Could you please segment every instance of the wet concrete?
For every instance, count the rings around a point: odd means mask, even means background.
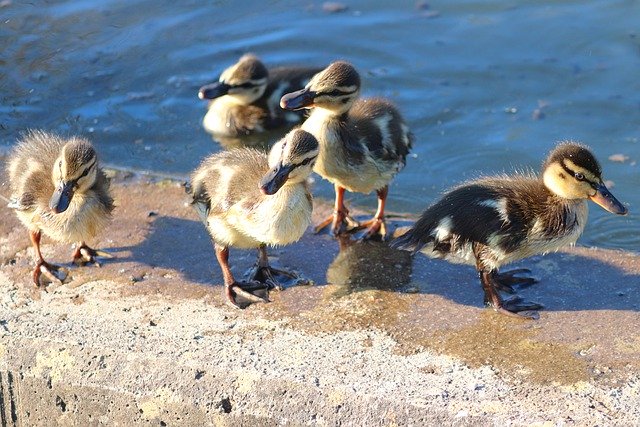
[[[177,181],[114,172],[114,190],[117,207],[112,227],[93,244],[115,255],[101,267],[70,267],[72,248],[43,239],[43,253],[49,261],[68,265],[72,277],[61,287],[40,291],[30,285],[33,253],[26,232],[9,209],[0,209],[1,268],[0,275],[0,365],[3,420],[19,425],[45,424],[54,419],[60,424],[141,423],[238,425],[266,424],[373,425],[438,423],[527,425],[538,422],[615,425],[639,423],[640,321],[640,258],[634,253],[579,247],[526,260],[513,266],[530,268],[539,282],[517,294],[546,306],[537,321],[508,318],[483,308],[481,287],[473,269],[419,256],[412,261],[408,254],[391,250],[384,243],[337,242],[329,236],[307,234],[295,245],[270,250],[272,264],[293,269],[315,281],[315,286],[292,287],[270,294],[271,304],[255,304],[242,311],[226,306],[222,294],[222,280],[207,232],[186,203],[185,191]],[[240,276],[254,264],[256,252],[231,250],[233,273]],[[318,221],[329,213],[328,204],[317,200],[313,221]],[[406,219],[396,218],[394,225],[406,225]],[[0,187],[0,195],[8,196],[7,185]]]

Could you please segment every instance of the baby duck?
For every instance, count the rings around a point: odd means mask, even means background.
[[[215,137],[232,137],[260,132],[297,123],[302,120],[303,115],[282,111],[278,105],[279,100],[286,91],[303,85],[321,69],[305,67],[279,67],[268,70],[258,58],[251,54],[246,54],[235,64],[225,70],[217,82],[200,87],[198,98],[210,100],[208,111],[203,120],[204,129]]]
[[[558,145],[549,155],[542,167],[542,176],[524,175],[487,177],[465,183],[448,192],[437,202],[428,208],[409,232],[391,242],[393,247],[422,253],[434,258],[442,258],[451,262],[475,265],[485,294],[484,302],[500,313],[516,316],[518,312],[543,308],[539,304],[523,302],[521,298],[502,299],[497,291],[513,292],[513,285],[526,285],[536,282],[530,278],[515,277],[515,273],[530,272],[524,269],[499,274],[498,270],[502,265],[533,255],[555,251],[564,246],[574,244],[583,231],[587,220],[588,207],[586,200],[590,199],[610,212],[624,216],[628,210],[608,190],[603,182],[600,164],[586,146],[567,141]]]
[[[318,142],[311,134],[295,128],[273,146],[269,154],[250,148],[241,148],[217,153],[205,159],[191,175],[191,186],[192,204],[211,235],[217,259],[223,274],[226,299],[232,306],[239,307],[235,295],[240,295],[252,302],[268,301],[249,293],[253,290],[281,287],[273,275],[277,274],[297,278],[291,273],[269,267],[265,245],[285,245],[298,241],[311,222],[312,200],[306,182],[318,154]],[[257,248],[259,252],[257,268],[250,282],[237,282],[233,276],[228,263],[229,246],[240,248]]]
[[[42,232],[55,240],[63,242],[79,242],[73,254],[73,261],[77,266],[92,263],[99,265],[95,256],[111,257],[108,253],[90,248],[85,242],[92,238],[105,228],[111,218],[111,213],[114,207],[109,188],[109,181],[99,166],[96,151],[90,142],[83,138],[77,137],[66,139],[41,131],[30,131],[18,143],[9,156],[9,176],[12,195],[9,207],[14,208],[19,219],[29,230],[30,236],[37,258],[36,266],[33,272],[33,281],[36,286],[40,286],[40,278],[43,273],[50,281],[60,284],[66,276],[65,269],[49,263],[44,260],[40,250],[40,241]],[[55,273],[62,275],[62,280]]]
[[[302,128],[315,136],[320,143],[320,152],[314,171],[334,184],[336,194],[334,214],[315,228],[317,232],[332,222],[332,231],[335,236],[343,231],[346,225],[367,229],[363,237],[367,239],[379,233],[385,235],[384,211],[389,182],[405,165],[407,155],[412,145],[413,137],[396,107],[386,100],[377,98],[359,99],[360,89],[360,75],[350,63],[338,60],[313,77],[304,89],[283,96],[280,105],[286,110],[313,109],[308,119],[303,123]],[[359,225],[349,216],[343,200],[345,190],[368,194],[375,189],[378,199],[378,209],[373,219]]]

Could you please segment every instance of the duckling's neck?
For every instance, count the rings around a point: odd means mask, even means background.
[[[564,244],[574,244],[582,233],[585,227],[588,215],[588,204],[586,200],[582,199],[568,199],[557,195],[552,192],[547,190],[548,194],[547,198],[532,229],[533,235],[548,236],[557,236],[558,239],[564,240]]]

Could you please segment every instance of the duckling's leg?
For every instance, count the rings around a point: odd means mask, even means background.
[[[542,309],[542,305],[535,303],[530,303],[523,301],[520,297],[515,297],[508,300],[503,300],[499,295],[498,290],[501,286],[496,279],[497,274],[496,270],[485,265],[483,261],[484,256],[489,256],[490,251],[488,247],[482,244],[474,243],[473,249],[476,259],[476,266],[483,289],[485,293],[484,298],[485,305],[491,306],[496,311],[500,313],[515,317],[535,319],[536,315],[517,314],[520,312],[527,311],[534,311]]]
[[[259,254],[257,264],[251,272],[249,276],[251,280],[265,283],[271,289],[283,290],[284,286],[277,280],[275,276],[282,276],[288,280],[293,282],[293,285],[306,285],[311,282],[307,279],[300,277],[294,273],[285,270],[273,268],[269,265],[267,252],[265,243],[258,248]]]
[[[236,296],[240,296],[250,302],[269,302],[268,298],[265,298],[252,294],[251,291],[255,291],[261,289],[265,289],[265,284],[254,282],[236,282],[230,269],[228,261],[229,255],[228,247],[214,244],[216,257],[222,270],[226,297],[228,303],[237,308],[242,308],[236,300]]]
[[[377,190],[378,206],[376,213],[372,219],[364,222],[360,223],[359,228],[368,228],[362,237],[362,240],[367,240],[379,235],[384,239],[386,235],[386,227],[384,215],[386,200],[388,193],[388,186],[386,186],[381,189]]]
[[[85,266],[83,265],[94,263],[98,267],[102,267],[96,257],[113,258],[113,256],[105,251],[97,250],[91,248],[83,241],[79,242],[73,254],[73,263],[78,266]]]
[[[66,268],[51,264],[45,261],[41,253],[40,246],[41,232],[39,231],[30,231],[30,238],[35,250],[38,259],[35,268],[32,273],[33,281],[36,287],[41,287],[40,278],[42,274],[53,283],[61,286],[67,275]],[[62,278],[59,278],[55,273],[61,274],[58,272],[62,272]]]
[[[349,215],[349,211],[344,204],[344,198],[345,188],[335,185],[335,192],[336,194],[334,210],[333,214],[326,219],[314,228],[314,233],[318,233],[330,224],[332,224],[331,229],[332,234],[336,236],[350,230],[357,229],[359,226],[358,222]]]

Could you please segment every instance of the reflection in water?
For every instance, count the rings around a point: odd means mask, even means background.
[[[339,237],[340,251],[327,270],[327,279],[328,283],[336,286],[332,296],[339,298],[355,292],[373,289],[393,291],[409,283],[412,270],[412,259],[409,252],[391,249],[386,243],[371,241],[361,242],[352,240],[349,234]]]

